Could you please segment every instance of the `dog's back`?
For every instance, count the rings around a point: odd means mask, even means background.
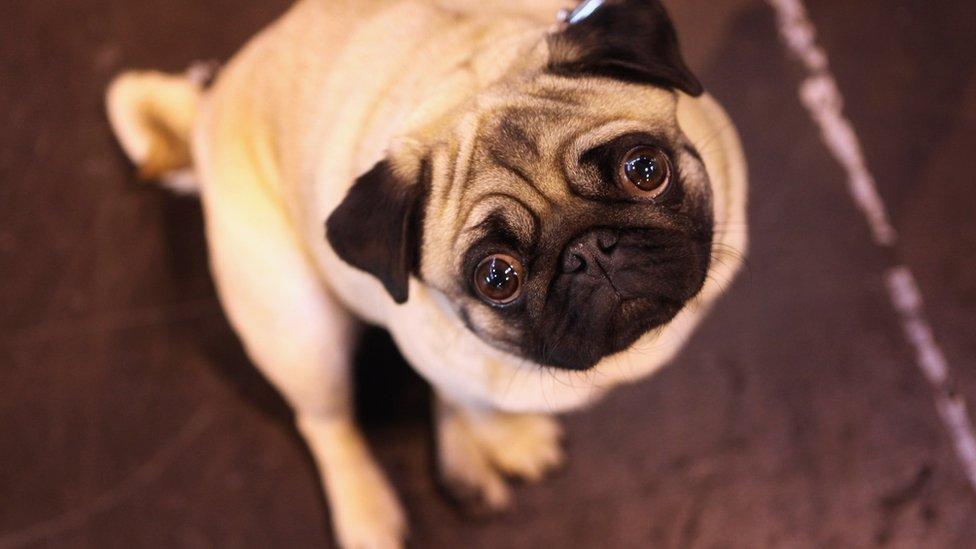
[[[246,120],[261,131],[240,131],[233,138],[238,141],[275,136],[275,143],[248,143],[251,149],[270,148],[278,169],[289,171],[307,163],[307,148],[294,140],[308,134],[310,119],[321,123],[322,116],[336,115],[339,105],[322,104],[328,97],[327,80],[352,38],[375,17],[395,18],[409,40],[423,35],[407,28],[418,26],[436,26],[437,19],[471,16],[494,18],[516,17],[533,18],[544,24],[564,2],[554,0],[530,1],[490,0],[302,0],[251,41],[222,69],[213,88],[205,92],[198,74],[173,75],[150,71],[130,71],[117,76],[107,92],[107,111],[118,139],[144,179],[159,180],[180,192],[194,192],[197,182],[192,175],[192,133],[201,127],[196,118]],[[359,67],[343,67],[342,75],[363,74],[367,86],[370,76],[382,78],[383,68],[373,60],[361,59]],[[395,40],[387,51],[390,61],[413,49],[415,44]],[[220,101],[203,102],[204,95],[221,94]],[[204,107],[219,102],[222,112],[211,112]],[[206,130],[222,125],[215,120],[202,126]],[[282,173],[286,180],[297,174]],[[391,26],[379,23],[384,31]]]

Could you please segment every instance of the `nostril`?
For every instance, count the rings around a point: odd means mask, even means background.
[[[575,252],[571,252],[564,255],[562,266],[563,272],[568,274],[575,273],[585,268],[586,262],[582,256]]]

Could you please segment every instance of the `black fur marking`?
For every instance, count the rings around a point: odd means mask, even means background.
[[[667,230],[622,230],[608,227],[590,230],[570,241],[562,253],[564,258],[569,254],[579,256],[570,267],[565,267],[552,278],[547,298],[542,310],[534,313],[523,344],[523,354],[542,364],[570,370],[587,370],[605,357],[628,348],[646,333],[671,321],[689,299],[694,297],[703,286],[710,261],[711,237]],[[612,245],[600,244],[605,235],[613,235]]]
[[[536,140],[532,137],[517,123],[522,117],[520,112],[516,110],[506,113],[499,124],[498,133],[498,137],[503,140],[504,145],[510,148],[514,147],[518,152],[525,152],[537,158],[541,155]]]
[[[518,236],[517,232],[509,225],[504,216],[504,212],[500,210],[496,210],[490,214],[478,224],[477,229],[487,235],[491,235],[500,241],[517,250],[524,250],[524,244]]]
[[[532,219],[531,235],[524,235],[513,226],[510,219],[506,216],[507,208],[497,208],[493,210],[471,229],[478,232],[482,238],[488,237],[502,242],[523,254],[532,254],[539,240],[541,227],[541,218],[518,197],[501,193],[492,193],[481,197],[478,203],[495,198],[502,198],[517,203]]]
[[[555,74],[571,76],[578,75],[598,76],[677,89],[694,96],[702,95],[704,88],[682,59],[675,29],[663,5],[657,0],[609,0],[591,15],[583,20],[549,36],[550,57],[548,67]]]
[[[636,146],[651,146],[659,148],[667,154],[671,161],[674,172],[672,176],[673,180],[668,190],[653,202],[659,206],[679,207],[685,198],[685,189],[673,150],[667,141],[647,133],[630,133],[619,136],[584,153],[580,158],[580,164],[592,166],[601,176],[600,182],[583,182],[570,180],[570,190],[573,194],[592,200],[610,203],[618,203],[634,200],[630,195],[622,191],[616,183],[617,175],[625,155]]]
[[[394,173],[388,161],[382,161],[357,180],[343,201],[326,222],[326,237],[340,258],[355,267],[371,274],[381,281],[397,303],[405,303],[408,297],[409,277],[418,267],[425,189],[422,183],[403,180]],[[421,172],[430,172],[425,168]]]

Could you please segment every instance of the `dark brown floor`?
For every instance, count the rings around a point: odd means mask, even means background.
[[[425,388],[398,362],[383,335],[373,335],[362,375],[370,437],[410,511],[415,547],[973,547],[976,539],[976,498],[968,488],[885,294],[881,275],[890,262],[870,244],[868,229],[846,193],[844,175],[826,151],[794,92],[801,75],[777,40],[772,11],[760,0],[671,0],[671,5],[692,64],[740,125],[751,164],[753,251],[747,271],[676,363],[654,379],[617,391],[593,410],[567,418],[572,462],[555,480],[519,490],[518,511],[487,523],[464,520],[437,492],[431,478]],[[292,429],[287,409],[249,365],[217,306],[207,269],[197,204],[139,184],[111,139],[99,103],[109,76],[129,66],[180,70],[192,59],[226,57],[285,6],[284,0],[94,0],[85,2],[30,1],[0,3],[0,329],[0,547],[207,547],[330,546],[326,514],[311,461]],[[902,240],[897,254],[916,271],[937,333],[968,400],[976,401],[976,12],[970,0],[812,0],[808,2]]]

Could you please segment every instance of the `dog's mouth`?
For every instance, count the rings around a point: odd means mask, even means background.
[[[554,330],[544,335],[534,345],[529,354],[541,364],[566,370],[581,371],[591,369],[604,358],[628,349],[647,334],[669,323],[682,309],[686,303],[668,300],[663,302],[650,298],[638,298],[623,300],[609,292],[601,292],[597,298],[605,301],[599,311],[592,315],[589,322],[578,322],[571,314],[562,325],[553,326]]]

